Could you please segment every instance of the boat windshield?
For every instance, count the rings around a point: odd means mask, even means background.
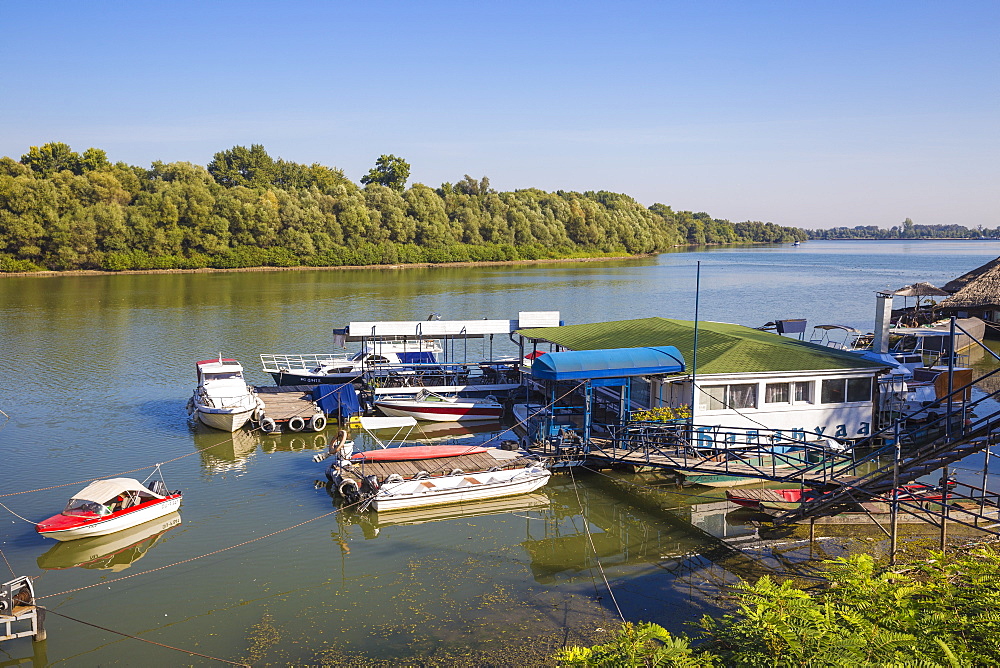
[[[206,382],[210,381],[234,379],[240,379],[242,376],[240,371],[228,371],[226,372],[216,372],[204,374],[204,379]]]
[[[72,516],[103,516],[111,514],[111,510],[106,506],[98,502],[80,499],[71,499],[62,513],[63,515]]]

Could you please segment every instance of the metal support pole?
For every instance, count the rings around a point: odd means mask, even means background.
[[[984,450],[984,464],[981,488],[981,497],[979,513],[982,517],[985,511],[986,499],[986,491],[988,487],[988,470],[991,453],[991,446],[988,444]]]
[[[950,505],[948,501],[948,466],[942,467],[941,486],[943,499],[942,504],[942,513],[940,529],[940,549],[942,553],[946,550],[947,536],[947,525]]]
[[[950,335],[948,365],[948,404],[946,414],[946,437],[951,439],[951,431],[953,407],[954,377],[954,362],[956,354],[956,345],[955,330],[956,320],[955,316],[951,316],[950,321]]]
[[[895,444],[893,470],[893,484],[891,492],[890,517],[891,526],[890,541],[890,550],[889,561],[891,566],[895,566],[898,541],[898,521],[899,505],[898,498],[899,476],[899,466],[901,454],[900,433],[900,428],[897,420],[895,431]]]

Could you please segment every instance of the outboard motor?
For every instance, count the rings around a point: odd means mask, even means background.
[[[377,477],[374,475],[368,475],[363,478],[362,490],[367,498],[373,496],[378,492],[380,486]]]
[[[161,496],[167,496],[168,494],[165,483],[161,480],[152,480],[147,486],[152,492]]]

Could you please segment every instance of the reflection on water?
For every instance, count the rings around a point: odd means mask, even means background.
[[[379,512],[357,512],[351,509],[346,509],[337,515],[338,524],[343,528],[354,524],[361,528],[365,539],[372,539],[378,537],[381,529],[392,526],[414,525],[451,520],[483,517],[488,515],[525,513],[529,511],[542,509],[549,505],[549,498],[542,493],[537,492],[518,496],[459,503],[427,508],[401,509]],[[325,486],[337,504],[340,500],[331,484]]]
[[[166,532],[181,524],[181,516],[177,511],[161,518],[108,535],[61,542],[55,545],[37,559],[38,567],[47,570],[58,570],[76,567],[91,569],[118,571],[124,570],[143,557],[161,538]]]

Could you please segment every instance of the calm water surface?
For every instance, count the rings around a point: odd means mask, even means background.
[[[637,503],[604,477],[558,477],[538,494],[494,504],[398,518],[339,514],[325,488],[313,485],[323,472],[310,458],[326,441],[318,434],[272,437],[204,431],[189,424],[183,408],[194,386],[194,361],[220,352],[242,360],[253,383],[270,384],[257,363],[259,353],[329,352],[332,328],[354,320],[424,319],[436,311],[445,319],[515,318],[519,310],[559,310],[567,324],[655,316],[694,319],[696,262],[701,262],[699,318],[756,326],[780,317],[871,328],[875,291],[925,280],[939,285],[1000,255],[1000,242],[810,242],[800,245],[679,252],[644,260],[505,267],[0,279],[0,408],[12,418],[0,424],[0,495],[118,474],[163,461],[168,485],[186,492],[181,513],[155,531],[124,536],[120,541],[62,545],[37,537],[32,526],[0,508],[0,546],[17,574],[39,575],[36,591],[53,610],[130,634],[229,660],[269,663],[452,662],[476,650],[479,663],[509,664],[511,646],[585,638],[617,617],[616,604],[628,619],[657,621],[676,631],[714,606],[701,588],[709,568],[721,580],[744,574],[737,563],[717,568],[705,557],[697,574],[685,555],[709,549],[703,536],[654,506],[673,507],[711,533],[739,532],[704,503],[722,498],[717,491],[695,498],[651,476],[628,479],[662,486],[651,506]],[[49,638],[36,662],[69,665],[210,665],[210,660],[182,654],[49,616]],[[79,485],[0,498],[11,510],[35,522],[58,511]],[[32,655],[30,640],[0,646],[0,662]],[[616,597],[609,597],[593,556],[595,550]]]

